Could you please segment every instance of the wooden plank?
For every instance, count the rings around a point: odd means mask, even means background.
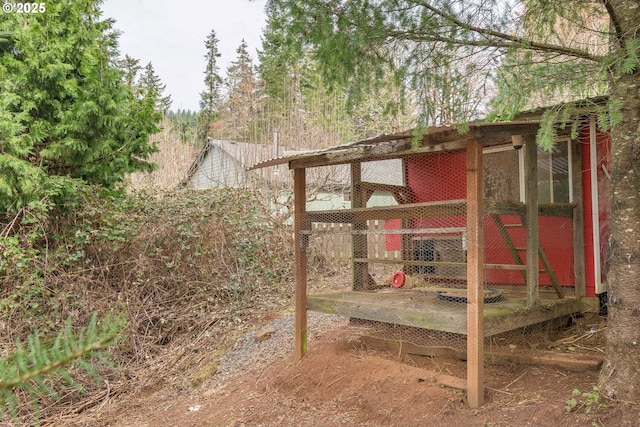
[[[364,263],[395,264],[403,264],[409,266],[438,266],[438,265],[466,267],[467,263],[463,262],[445,261],[438,261],[398,260],[378,258],[356,258],[353,262],[360,263]],[[505,270],[526,271],[527,267],[526,265],[498,264],[489,264],[485,263],[484,268],[488,269]],[[429,277],[428,273],[425,277]]]
[[[526,254],[526,265],[528,266],[526,283],[527,287],[527,306],[532,307],[537,303],[539,295],[538,288],[539,278],[539,274],[538,270],[539,266],[539,253],[538,248],[539,244],[538,235],[538,209],[537,174],[537,148],[535,136],[527,136],[525,142],[526,172],[525,176],[526,180],[526,242],[527,249]]]
[[[370,292],[355,292],[338,292],[334,293],[309,295],[308,306],[309,310],[339,315],[345,317],[381,322],[394,325],[402,325],[448,332],[462,335],[466,334],[465,317],[466,304],[455,304],[440,302],[433,294],[429,295],[402,291],[386,294],[381,294]],[[432,303],[425,305],[426,299]]]
[[[307,223],[306,218],[306,178],[305,169],[298,169],[294,171],[294,228],[295,290],[295,352],[297,360],[301,360],[305,355],[307,351],[307,255],[306,250],[307,248],[308,236],[302,234],[302,230],[306,228]]]
[[[408,290],[387,288],[378,292],[356,292],[350,291],[308,295],[308,310],[340,315],[349,318],[357,318],[395,325],[401,325],[466,335],[467,303],[454,304],[438,300],[436,294],[437,288],[432,289]],[[484,305],[484,335],[488,337],[542,322],[580,312],[585,308],[580,299],[569,297],[557,299],[554,294],[553,299],[546,299],[540,304],[530,309],[526,309],[526,299],[506,296],[503,301]]]
[[[490,351],[485,352],[485,362],[500,364],[508,364],[513,363],[531,365],[545,366],[579,372],[588,371],[598,371],[603,363],[603,356],[545,351],[527,350],[526,352]],[[454,358],[460,360],[466,360],[466,353],[446,346],[431,346],[417,345],[413,343],[399,340],[390,340],[369,336],[364,336],[359,339],[371,348],[381,351],[387,351],[395,355],[403,355],[408,354],[432,357]]]
[[[366,207],[348,209],[321,211],[308,211],[308,217],[311,222],[344,223],[350,223],[369,220],[404,219],[412,219],[418,217],[435,217],[458,216],[467,203],[463,199],[432,202],[414,203],[392,206],[388,206],[365,208]],[[483,208],[485,214],[496,214],[525,215],[525,207],[522,203],[512,202],[505,202],[485,201]],[[552,205],[545,205],[539,208],[539,215],[571,217],[575,204],[557,204]]]
[[[549,203],[545,204],[538,204],[538,216],[553,216],[571,218],[573,217],[575,206],[576,208],[576,203],[554,203],[550,204]]]
[[[477,140],[469,140],[467,146],[467,248],[467,394],[469,406],[474,409],[482,406],[484,399],[484,274],[484,262],[483,195],[482,146],[481,142]]]
[[[564,298],[564,292],[560,286],[559,281],[551,264],[542,246],[539,245],[538,249],[539,251],[539,257],[544,267],[546,273],[549,277],[553,288],[559,298]]]
[[[399,340],[390,340],[372,336],[365,336],[360,337],[361,341],[373,349],[384,351],[388,351],[393,354],[413,354],[431,357],[437,357],[452,358],[460,360],[466,360],[466,352],[458,350],[448,346],[431,346],[417,345],[410,342]]]
[[[517,215],[521,215],[525,213],[525,206],[523,203],[517,202],[494,200],[485,200],[483,207],[485,214],[500,214]]]
[[[585,371],[599,371],[603,363],[603,357],[596,355],[590,355],[563,353],[548,351],[529,351],[516,353],[504,352],[488,352],[486,360],[492,363],[506,364],[511,363],[545,366],[580,372]]]
[[[575,201],[575,208],[573,214],[573,239],[574,261],[575,291],[576,296],[581,297],[586,296],[586,279],[584,228],[584,212],[582,178],[582,149],[580,141],[574,141],[572,153],[572,163],[573,197]]]
[[[447,200],[449,201],[434,202],[416,203],[393,206],[387,206],[371,208],[357,208],[326,211],[312,211],[308,212],[308,217],[311,222],[351,223],[377,219],[381,220],[394,219],[398,218],[403,219],[412,219],[418,217],[429,217],[452,216],[459,215],[465,205],[465,200]]]
[[[351,174],[351,196],[352,210],[362,209],[365,208],[366,200],[364,200],[364,194],[361,184],[361,178],[362,170],[360,162],[354,162],[350,164]],[[353,263],[353,280],[352,282],[353,290],[362,290],[367,288],[369,283],[368,265],[361,263]],[[367,240],[367,235],[359,234],[352,235],[352,259],[361,258],[366,258],[368,253]],[[363,219],[359,219],[358,221],[354,221],[352,229],[355,232],[367,230],[367,220]]]
[[[508,250],[510,253],[512,258],[516,264],[521,266],[524,265],[519,253],[518,248],[516,248],[514,243],[506,228],[506,226],[503,222],[499,214],[490,214],[491,217],[498,230],[498,231],[506,245]],[[522,276],[526,284],[526,269],[521,271]],[[508,224],[511,225],[517,225],[522,228],[524,226],[521,224]]]

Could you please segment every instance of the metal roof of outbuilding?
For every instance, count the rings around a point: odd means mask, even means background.
[[[500,136],[510,141],[510,134],[535,134],[540,124],[540,120],[529,120],[525,121],[489,122],[468,123],[464,131],[459,127],[449,126],[431,127],[422,132],[422,137],[414,135],[415,130],[408,130],[401,132],[380,135],[351,143],[320,150],[314,150],[288,156],[283,156],[258,163],[250,167],[249,170],[289,163],[290,168],[297,168],[291,164],[310,162],[309,167],[346,163],[356,160],[375,160],[381,158],[391,158],[398,155],[411,154],[413,141],[417,142],[420,147],[431,147],[442,144],[459,142],[463,143],[470,139]]]

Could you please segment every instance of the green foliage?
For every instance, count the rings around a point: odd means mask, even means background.
[[[639,59],[640,55],[640,39],[636,38],[631,39],[627,40],[624,46],[623,55],[620,62],[620,66],[618,68],[618,72],[622,74],[631,74],[637,71],[640,61]]]
[[[600,399],[600,387],[594,386],[592,391],[588,392],[582,392],[576,388],[572,392],[573,398],[567,400],[565,404],[565,409],[570,412],[583,409],[588,414],[594,411],[596,411],[602,408],[603,404]]]
[[[181,142],[194,145],[202,145],[197,142],[202,140],[196,139],[197,127],[201,121],[200,114],[190,110],[185,110],[179,109],[176,111],[170,111],[167,113],[167,117],[172,124],[173,128],[177,133]]]
[[[66,177],[111,187],[121,181],[126,173],[153,168],[145,159],[156,149],[149,142],[149,135],[156,132],[160,115],[154,111],[155,101],[152,97],[136,98],[129,87],[122,82],[123,74],[116,67],[117,40],[110,20],[101,20],[96,0],[65,0],[48,4],[46,13],[29,15],[28,21],[20,14],[0,14],[0,31],[11,31],[11,40],[0,49],[0,191],[0,212],[15,212],[59,184],[49,182]]]
[[[168,112],[171,105],[171,95],[163,96],[166,85],[162,83],[160,78],[156,73],[151,62],[149,62],[144,68],[137,85],[140,87],[142,99],[148,98],[155,100],[155,109],[164,115]]]
[[[97,362],[108,363],[101,351],[115,344],[123,324],[122,319],[107,316],[103,321],[98,321],[97,315],[93,315],[87,325],[75,332],[70,321],[51,343],[42,340],[37,332],[28,336],[26,344],[18,340],[14,348],[0,358],[0,405],[3,409],[0,413],[0,418],[5,418],[9,413],[16,422],[18,418],[18,407],[21,402],[31,405],[35,424],[39,421],[39,400],[44,396],[56,400],[60,398],[59,391],[68,385],[80,391],[84,390],[82,385],[75,380],[72,368],[77,367],[82,369],[99,381],[96,366]],[[27,402],[23,402],[22,392],[26,393]]]
[[[219,66],[217,62],[221,55],[218,49],[219,40],[214,30],[212,30],[205,41],[206,54],[205,55],[206,62],[205,73],[205,90],[200,95],[201,99],[200,104],[201,111],[206,113],[212,118],[219,109],[222,98],[221,92],[223,80],[219,73]]]
[[[218,39],[215,30],[212,30],[205,41],[206,52],[205,57],[206,63],[204,84],[205,82],[205,90],[200,93],[200,107],[201,111],[196,119],[197,137],[198,141],[204,141],[207,137],[209,126],[215,119],[218,114],[223,102],[223,96],[222,92],[223,86],[223,80],[219,69],[218,60],[221,55],[218,49]]]

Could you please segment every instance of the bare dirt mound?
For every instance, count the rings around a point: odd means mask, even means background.
[[[72,425],[162,427],[169,426],[340,426],[349,425],[372,426],[568,426],[637,426],[640,415],[635,407],[609,403],[598,406],[579,396],[573,412],[565,409],[574,389],[590,392],[597,381],[597,372],[570,372],[554,368],[522,365],[486,365],[486,404],[476,411],[468,408],[463,391],[439,385],[434,379],[437,374],[464,376],[465,363],[451,359],[407,356],[401,361],[398,355],[372,350],[361,341],[357,331],[340,324],[311,335],[308,356],[298,363],[293,360],[291,337],[280,339],[280,331],[273,332],[264,342],[255,340],[255,333],[248,337],[256,343],[251,353],[261,357],[245,360],[243,369],[212,377],[198,387],[187,390],[168,385],[147,388],[136,393],[116,397],[103,407],[93,410]],[[240,361],[244,356],[232,350],[228,355]],[[286,355],[280,358],[274,350],[274,345]],[[260,348],[268,348],[270,356],[262,355]],[[249,347],[247,342],[236,349]]]

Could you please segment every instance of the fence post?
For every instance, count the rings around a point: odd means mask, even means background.
[[[295,246],[294,250],[295,260],[295,351],[297,360],[301,360],[307,352],[307,251],[308,235],[302,235],[302,230],[307,227],[306,202],[306,181],[305,168],[300,169],[294,169],[294,242]]]
[[[479,408],[484,402],[484,330],[483,326],[484,304],[484,245],[483,214],[482,145],[480,141],[474,139],[468,141],[466,150],[467,164],[467,240],[468,244],[467,257],[467,387],[468,404],[472,408]]]

